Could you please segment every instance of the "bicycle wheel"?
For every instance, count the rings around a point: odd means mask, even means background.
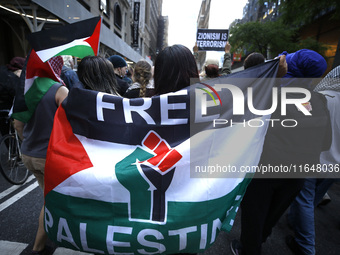
[[[0,142],[0,169],[2,173],[6,180],[13,184],[19,185],[23,183],[27,180],[29,171],[24,165],[21,159],[20,155],[17,141],[15,135],[11,134],[6,134],[8,135],[3,136]],[[19,146],[22,144],[19,140]]]

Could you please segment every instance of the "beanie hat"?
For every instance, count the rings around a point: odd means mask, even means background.
[[[14,59],[13,57],[8,65],[7,63],[7,68],[12,71],[15,71],[20,69],[20,71],[23,67],[25,62],[25,58],[19,57],[14,57]]]
[[[113,64],[114,68],[124,67],[128,65],[127,64],[126,62],[121,56],[117,55],[113,55],[109,57],[108,60]]]
[[[318,53],[312,50],[307,49],[303,49],[293,53],[287,54],[286,57],[288,67],[288,71],[284,78],[317,78],[321,77],[327,68],[327,64],[325,59]],[[285,52],[283,54],[287,53]]]

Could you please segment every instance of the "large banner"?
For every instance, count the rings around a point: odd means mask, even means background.
[[[200,51],[224,51],[225,46],[228,39],[228,30],[224,29],[225,30],[217,29],[198,29],[197,32],[196,40],[199,52]]]
[[[248,88],[252,88],[254,97],[253,104],[256,109],[267,109],[272,96],[271,89],[275,84],[268,77],[275,77],[279,61],[272,61],[253,69],[212,80],[205,84],[197,84],[176,92],[148,98],[128,99],[104,93],[82,89],[73,89],[57,111],[48,150],[45,171],[45,230],[49,236],[57,245],[77,250],[99,254],[160,254],[197,253],[202,252],[213,244],[220,230],[230,231],[242,198],[250,180],[245,173],[213,178],[203,178],[190,171],[198,165],[213,163],[220,159],[232,159],[232,164],[258,164],[268,124],[253,127],[250,134],[242,124],[237,126],[221,125],[214,127],[211,117],[217,114],[220,118],[238,121],[243,118],[247,122],[258,117],[245,106],[243,114],[238,111],[233,114],[232,83],[243,93],[247,93]],[[241,97],[234,102],[246,104],[247,99]],[[211,111],[213,107],[217,112]]]

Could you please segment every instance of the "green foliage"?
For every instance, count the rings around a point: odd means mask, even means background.
[[[301,49],[310,49],[315,51],[321,54],[321,55],[325,56],[325,52],[326,52],[328,48],[326,45],[321,43],[316,40],[309,37],[307,39],[301,40],[298,43],[298,48],[294,51]]]
[[[258,52],[262,54],[267,58],[267,50],[268,48],[272,56],[276,56],[283,51],[292,52],[305,48],[313,50],[323,55],[327,49],[327,46],[311,38],[303,39],[297,38],[297,30],[289,27],[279,20],[280,21],[262,23],[258,22],[251,22],[240,24],[236,24],[230,28],[230,34],[229,41],[232,46],[231,52],[242,52],[244,49],[248,52]]]
[[[267,49],[270,48],[271,53],[275,54],[275,55],[285,50],[293,48],[292,42],[292,38],[295,34],[295,30],[286,26],[282,22],[279,21],[275,22],[268,22],[264,23],[256,22],[250,22],[242,24],[237,24],[230,29],[230,36],[229,40],[232,47],[232,51],[237,51],[241,49],[246,49],[249,53],[254,51],[262,53],[267,58]]]
[[[340,0],[282,0],[279,10],[281,14],[281,18],[285,24],[290,24],[296,26],[300,26],[310,22],[321,15],[326,12],[333,11],[332,19],[340,19]],[[273,2],[277,3],[277,0],[260,0],[259,3],[262,4],[265,2]]]

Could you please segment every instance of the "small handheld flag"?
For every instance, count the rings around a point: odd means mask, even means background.
[[[26,123],[29,121],[41,99],[52,85],[56,82],[62,82],[58,74],[55,73],[48,61],[53,57],[65,55],[70,55],[81,58],[90,55],[97,55],[99,47],[100,32],[101,26],[101,17],[97,17],[56,28],[33,33],[28,36],[28,40],[32,47],[31,53],[29,54],[25,72],[25,82],[18,89],[19,93],[24,93],[24,98],[19,94],[16,98],[14,105],[12,117]]]

